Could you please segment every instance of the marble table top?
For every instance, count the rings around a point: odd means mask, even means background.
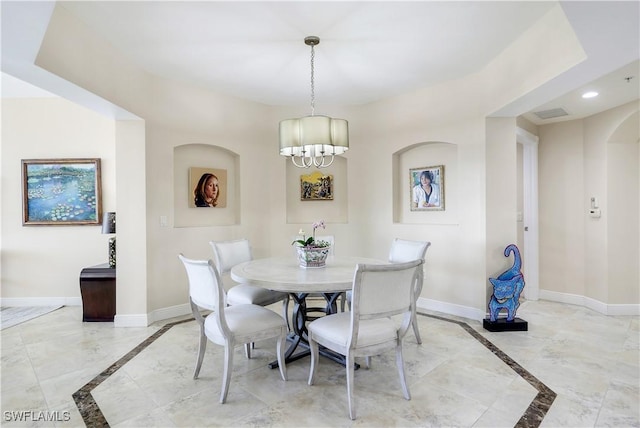
[[[330,256],[327,260],[325,267],[317,268],[304,268],[299,266],[298,261],[295,257],[276,257],[252,260],[235,266],[231,269],[231,277],[234,281],[242,283],[249,283],[276,291],[300,293],[313,293],[324,292],[331,293],[351,290],[356,266],[358,263],[379,264],[387,264],[379,260],[355,257],[340,257]]]

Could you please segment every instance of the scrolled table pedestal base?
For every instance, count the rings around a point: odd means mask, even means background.
[[[307,322],[318,318],[318,316],[310,316],[310,314],[319,313],[326,315],[336,313],[337,311],[337,300],[343,293],[340,292],[336,293],[312,293],[313,296],[322,296],[326,302],[325,308],[311,307],[307,307],[307,298],[311,293],[291,293],[291,297],[295,303],[292,316],[292,324],[293,332],[289,334],[288,341],[290,344],[285,353],[285,361],[287,364],[310,355],[308,337]],[[334,352],[321,346],[319,352],[323,356],[344,366],[345,364],[345,356]],[[269,367],[273,369],[278,368],[277,360],[269,363]],[[361,367],[356,362],[355,369]]]

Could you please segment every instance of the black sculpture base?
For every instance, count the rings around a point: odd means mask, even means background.
[[[506,318],[498,318],[495,322],[491,322],[489,318],[483,319],[483,328],[489,331],[493,332],[516,331],[528,331],[528,322],[515,316],[514,320],[509,322]]]

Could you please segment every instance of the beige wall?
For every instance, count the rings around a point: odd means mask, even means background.
[[[229,97],[194,86],[155,77],[139,69],[62,9],[57,6],[37,59],[38,65],[99,95],[141,117],[142,121],[116,122],[115,131],[119,237],[117,325],[137,325],[188,311],[186,278],[175,254],[183,252],[191,258],[211,258],[208,241],[246,237],[251,240],[256,257],[291,253],[290,237],[324,216],[332,221],[323,233],[335,235],[337,255],[357,255],[385,259],[393,237],[430,240],[433,244],[428,254],[421,304],[476,319],[485,315],[488,277],[503,270],[512,263],[501,254],[504,247],[516,240],[516,166],[515,119],[485,119],[490,113],[579,62],[585,56],[558,6],[491,63],[473,75],[364,106],[321,106],[327,113],[350,121],[351,148],[334,170],[343,194],[334,202],[320,202],[316,211],[295,200],[298,175],[277,152],[277,124],[280,119],[305,115],[308,108],[271,107]],[[237,203],[229,217],[236,220],[210,224],[193,221],[192,214],[177,206],[184,167],[204,147],[233,154],[227,161],[235,167]],[[448,164],[446,195],[452,211],[416,216],[395,213],[406,195],[400,184],[407,166],[423,167],[431,159]],[[423,145],[434,142],[453,149],[437,154]],[[401,154],[415,152],[417,165]],[[21,261],[22,270],[35,260]],[[196,149],[178,155],[185,146]]]
[[[22,226],[22,196],[21,159],[76,158],[101,158],[101,166],[103,211],[116,211],[116,189],[115,122],[83,107],[59,98],[43,98],[39,99],[2,99],[2,216],[2,296],[5,304],[11,304],[11,299],[30,300],[63,304],[80,304],[79,275],[82,268],[107,262],[107,246],[109,235],[101,235],[101,226]]]
[[[607,169],[608,173],[607,188],[607,249],[608,265],[607,280],[608,302],[613,304],[640,303],[640,137],[639,115],[637,111],[626,118],[607,142]]]
[[[116,317],[129,313],[145,314],[139,316],[138,324],[146,324],[146,313],[149,306],[147,300],[149,293],[147,269],[148,258],[147,253],[147,232],[145,228],[147,207],[145,145],[145,123],[139,119],[134,121],[116,121],[116,177],[118,233],[117,246]],[[126,174],[119,173],[124,170]]]
[[[507,245],[517,242],[517,158],[516,125],[515,118],[491,118],[487,120],[486,163],[487,172],[486,189],[486,228],[487,232],[486,243],[487,270],[485,276],[494,278],[513,265],[513,258],[505,261],[504,250]],[[492,287],[487,283],[487,303],[493,291]]]
[[[612,312],[616,307],[607,309],[606,305],[636,305],[640,302],[639,289],[639,218],[638,159],[638,102],[633,102],[584,119],[539,126],[540,148],[539,156],[540,264],[540,289],[551,292],[545,296],[580,302],[571,296],[584,296],[588,305],[596,309]],[[591,197],[595,197],[601,213],[601,218],[590,217]]]
[[[585,210],[583,126],[580,120],[539,126],[539,195],[540,289],[544,289],[573,294],[584,295],[585,222],[587,218]]]

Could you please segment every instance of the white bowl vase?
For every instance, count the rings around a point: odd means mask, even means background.
[[[319,268],[325,266],[327,257],[330,251],[330,246],[324,247],[307,247],[297,246],[297,253],[300,267],[307,268]]]

